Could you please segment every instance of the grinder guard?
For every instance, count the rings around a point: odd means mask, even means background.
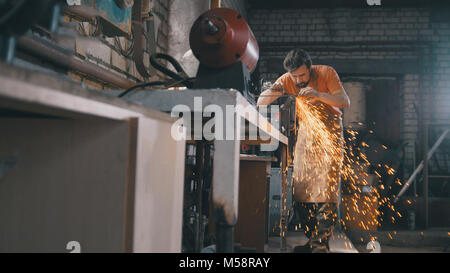
[[[235,11],[227,8],[216,8],[208,11],[201,15],[194,23],[191,29],[190,36],[190,45],[193,53],[200,62],[199,68],[197,74],[197,79],[194,88],[233,88],[238,90],[253,104],[255,104],[255,99],[252,95],[254,87],[250,78],[250,72],[254,71],[259,57],[259,48],[255,38],[244,18]]]

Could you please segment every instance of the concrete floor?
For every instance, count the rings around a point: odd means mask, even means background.
[[[288,232],[286,238],[286,248],[283,252],[280,248],[281,246],[281,240],[279,236],[273,237],[269,237],[269,243],[266,245],[265,250],[266,253],[279,253],[281,252],[292,253],[296,246],[301,246],[306,245],[308,240],[306,236],[303,232]],[[352,243],[344,233],[339,232],[334,234],[330,240],[329,245],[331,253],[358,253],[358,250],[354,247]]]
[[[395,231],[397,230],[381,231],[351,231],[345,232],[354,243],[356,248],[362,253],[367,253],[366,245],[370,237],[375,237],[380,244],[382,254],[383,253],[450,253],[450,228],[431,228],[426,230],[416,230],[412,231],[406,230]]]
[[[408,247],[388,246],[381,246],[381,253],[450,253],[450,249],[443,247]],[[366,245],[355,245],[355,247],[359,252],[360,253],[369,253],[370,251],[366,249]]]
[[[367,245],[371,237],[375,237],[380,247],[380,253],[450,253],[450,228],[440,228],[436,229],[430,229],[423,231],[419,230],[413,231],[349,231],[342,233],[335,234],[329,244],[331,253],[370,253],[371,249],[367,249]],[[295,247],[305,245],[308,240],[303,232],[288,232],[286,239],[286,250],[280,251],[281,239],[277,236],[269,237],[269,241],[265,248],[265,253],[279,253],[281,252],[292,253]]]

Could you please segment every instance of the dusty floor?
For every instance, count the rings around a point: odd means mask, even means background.
[[[378,239],[381,253],[450,253],[450,236],[446,229],[431,229],[424,231],[377,231],[373,232],[357,231],[353,231],[345,233],[341,233],[334,237],[333,242],[330,242],[330,251],[333,253],[368,253],[372,251],[367,248],[367,238],[374,236]],[[275,253],[284,252],[291,253],[296,246],[305,245],[307,240],[306,236],[301,232],[289,232],[286,238],[286,247],[283,252],[280,248],[281,237],[269,237],[269,241],[265,248],[265,253]],[[392,234],[392,239],[387,235]],[[363,243],[359,240],[364,238]]]
[[[450,248],[442,247],[408,247],[388,246],[381,246],[381,253],[450,253]],[[366,245],[355,245],[355,247],[358,251],[360,253],[369,253],[370,251],[366,249]]]
[[[281,245],[281,241],[280,237],[269,237],[269,241],[265,248],[265,253],[276,253],[283,252],[292,253],[294,248],[297,246],[301,246],[306,244],[308,240],[306,236],[303,232],[288,232],[286,239],[286,247],[284,251],[280,250]],[[329,244],[330,246],[330,251],[333,253],[358,253],[357,249],[353,245],[346,235],[343,233],[336,233],[331,239]]]

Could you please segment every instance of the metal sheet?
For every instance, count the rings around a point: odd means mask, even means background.
[[[270,213],[269,218],[270,219],[269,226],[269,235],[280,235],[280,223],[282,210],[281,193],[281,179],[282,177],[281,168],[271,168],[270,185],[270,194],[269,209]],[[287,200],[287,210],[289,211],[289,215],[293,215],[292,196],[292,166],[288,170],[287,179],[288,183]]]
[[[121,9],[114,0],[83,0],[83,5],[88,6],[93,6],[99,13],[95,15],[100,16],[104,34],[108,36],[118,36],[121,34],[127,36],[131,35],[131,14],[132,8]]]

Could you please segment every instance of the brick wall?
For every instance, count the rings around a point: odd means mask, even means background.
[[[78,23],[81,25],[77,28],[82,36],[76,39],[76,55],[78,58],[92,62],[114,73],[119,77],[123,77],[137,82],[157,80],[164,76],[159,73],[149,79],[143,79],[136,69],[136,67],[131,57],[129,49],[131,45],[131,41],[123,37],[117,38],[109,38],[102,35],[93,37],[95,26],[89,23]],[[169,43],[169,17],[170,5],[175,2],[168,0],[155,0],[150,4],[152,7],[152,14],[156,19],[155,23],[159,26],[156,34],[156,52],[168,53]],[[107,85],[85,75],[78,74],[75,72],[69,72],[74,80],[83,82],[89,87],[95,89],[110,89],[117,87]],[[235,9],[245,17],[247,16],[246,9],[246,1],[238,0],[222,0],[220,6]],[[146,67],[150,69],[149,59],[150,49],[146,47],[144,55],[144,62]],[[66,21],[76,22],[73,18],[66,17]]]
[[[119,77],[123,77],[137,82],[157,80],[165,76],[159,73],[149,79],[145,79],[139,74],[133,61],[129,50],[132,42],[124,37],[116,38],[109,38],[101,34],[98,36],[93,36],[96,27],[89,23],[79,23],[78,31],[81,36],[76,39],[76,51],[75,55],[80,59],[92,62],[114,73]],[[177,3],[169,0],[155,0],[150,2],[145,0],[147,7],[142,8],[149,10],[149,4],[152,8],[152,14],[155,19],[155,24],[159,26],[156,35],[156,52],[168,53],[169,43],[169,17],[170,5]],[[75,72],[69,72],[74,80],[82,82],[92,89],[110,89],[116,87],[106,85],[88,76],[79,74]],[[224,0],[220,2],[222,7],[228,7],[236,10],[246,17],[246,1],[238,0]],[[144,62],[146,67],[150,69],[149,59],[150,49],[146,47],[144,55]],[[65,21],[78,22],[74,19],[66,16]],[[194,4],[191,8],[196,8]],[[146,40],[145,44],[148,44]]]
[[[282,61],[288,50],[299,45],[307,49],[315,63],[328,64],[333,65],[341,76],[354,76],[362,71],[367,76],[376,78],[385,74],[393,75],[399,80],[402,103],[402,114],[401,131],[402,139],[408,143],[405,152],[408,165],[412,168],[415,148],[422,146],[419,142],[421,133],[418,114],[414,105],[418,107],[423,104],[423,120],[442,121],[450,122],[450,21],[446,15],[450,10],[436,10],[424,8],[369,8],[348,8],[326,9],[278,10],[257,9],[249,11],[249,23],[260,45],[260,53],[259,72],[265,80],[273,81],[284,72],[282,68]],[[354,70],[350,69],[354,63]]]
[[[75,55],[80,59],[91,62],[114,73],[119,77],[123,77],[138,82],[154,80],[161,78],[161,74],[156,75],[149,79],[144,79],[138,72],[134,63],[130,49],[132,41],[124,37],[110,38],[103,35],[94,36],[95,26],[89,23],[83,23],[79,22],[78,29],[79,37],[76,38],[76,50]],[[155,33],[156,44],[156,52],[166,53],[168,46],[168,22],[169,0],[154,0],[151,4],[147,1],[143,1],[146,6],[142,8],[154,16],[157,29]],[[106,85],[86,75],[82,75],[75,72],[69,72],[74,80],[82,82],[92,89],[109,89],[118,87]],[[150,48],[146,46],[144,56],[144,64],[150,70],[149,55],[150,57]],[[78,22],[73,18],[66,16],[65,20],[71,22]],[[144,44],[148,45],[155,42],[146,40]],[[145,40],[149,36],[145,36]]]
[[[230,8],[236,10],[240,14],[246,19],[248,19],[247,8],[247,1],[243,0],[222,0],[221,2],[221,6],[223,7]]]

